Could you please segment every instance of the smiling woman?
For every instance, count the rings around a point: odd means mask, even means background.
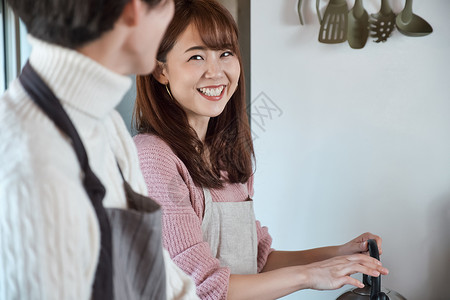
[[[186,113],[189,124],[196,132],[200,140],[204,141],[206,134],[206,129],[210,118],[220,115],[237,88],[238,82],[240,75],[240,60],[231,49],[224,49],[214,50],[204,44],[197,28],[193,25],[189,25],[188,27],[178,39],[177,42],[167,56],[167,62],[160,64],[159,76],[156,79],[162,84],[166,85],[171,89],[171,93],[178,103]]]
[[[276,251],[271,248],[272,239],[266,228],[256,221],[253,209],[253,146],[245,107],[243,69],[239,50],[237,26],[229,12],[214,0],[175,0],[175,14],[163,39],[157,55],[157,67],[152,74],[137,77],[137,97],[135,109],[136,126],[139,133],[134,139],[137,147],[141,167],[150,195],[163,206],[163,242],[176,264],[193,278],[197,287],[197,294],[203,299],[276,299],[300,289],[335,289],[349,283],[361,288],[362,283],[348,275],[361,271],[374,277],[388,272],[376,260],[360,253],[367,251],[367,240],[374,237],[381,245],[381,238],[369,233],[364,234],[341,246],[327,247],[303,251]]]
[[[251,177],[253,148],[246,112],[244,78],[239,46],[237,26],[229,12],[214,1],[176,1],[177,21],[171,22],[157,54],[158,65],[152,75],[136,77],[137,91],[135,110],[135,123],[138,133],[152,133],[158,135],[170,145],[188,168],[196,183],[209,187],[221,187],[220,170],[228,171],[228,177],[231,182],[246,182]],[[203,141],[208,146],[209,158],[205,160]],[[216,96],[216,92],[223,87],[221,94]],[[236,156],[236,150],[240,155]]]

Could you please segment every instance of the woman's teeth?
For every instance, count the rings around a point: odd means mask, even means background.
[[[222,92],[224,88],[224,86],[221,86],[217,88],[202,88],[198,89],[200,92],[208,96],[219,96]]]

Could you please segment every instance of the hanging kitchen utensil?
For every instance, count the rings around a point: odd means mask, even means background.
[[[319,20],[321,25],[319,33],[319,41],[323,43],[333,44],[345,42],[347,38],[348,8],[346,0],[330,0],[330,1],[325,11],[323,18],[321,17],[320,12],[319,4],[320,0],[316,0],[316,8]]]
[[[406,300],[406,298],[394,291],[387,289],[381,288],[381,275],[377,277],[373,277],[365,275],[363,275],[364,288],[356,288],[346,292],[337,298],[336,300]],[[379,261],[379,256],[378,247],[376,241],[372,239],[368,240],[368,244],[370,256],[375,258]]]
[[[371,37],[378,38],[374,41],[378,43],[381,42],[385,42],[390,36],[395,29],[396,16],[392,10],[391,6],[389,4],[388,0],[381,0],[381,6],[380,11],[376,14],[371,14],[371,17],[369,21],[371,33]]]
[[[355,0],[354,7],[349,11],[348,15],[348,19],[347,36],[348,42],[351,48],[356,49],[360,49],[364,47],[367,41],[369,33],[369,17],[367,12],[364,8],[361,0]]]
[[[422,18],[412,12],[412,0],[406,0],[405,7],[398,15],[396,18],[396,24],[399,31],[403,34],[409,36],[417,37],[424,36],[430,34],[433,30],[430,24]]]
[[[298,0],[297,9],[298,14],[299,16],[299,20],[301,25],[304,25],[304,23],[301,10],[302,4],[302,0]]]

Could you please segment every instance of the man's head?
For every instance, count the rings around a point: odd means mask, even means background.
[[[9,4],[24,23],[29,33],[35,37],[50,43],[59,45],[65,47],[75,49],[97,39],[104,33],[112,29],[122,13],[127,3],[133,0],[27,0],[7,0]],[[144,2],[150,10],[164,0],[137,0]]]

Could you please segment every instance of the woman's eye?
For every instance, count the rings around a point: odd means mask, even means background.
[[[233,56],[233,53],[230,51],[226,51],[220,56],[224,57]]]
[[[199,55],[195,55],[191,57],[190,56],[189,61],[192,60],[202,60],[203,58]]]

